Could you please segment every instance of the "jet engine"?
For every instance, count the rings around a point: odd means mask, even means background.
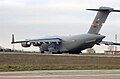
[[[33,46],[41,46],[43,44],[40,42],[37,42],[33,43]]]
[[[21,43],[22,47],[30,47],[31,45],[31,43],[29,42],[23,42]]]

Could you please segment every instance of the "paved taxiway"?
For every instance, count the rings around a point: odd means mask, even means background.
[[[40,71],[28,71],[12,72],[0,72],[0,79],[120,79],[120,70],[42,70]]]

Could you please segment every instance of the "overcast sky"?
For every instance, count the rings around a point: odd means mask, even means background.
[[[12,45],[10,44],[11,40],[11,34],[14,33],[15,35],[16,40],[21,40],[35,38],[39,38],[48,36],[63,35],[63,36],[70,35],[74,35],[86,33],[89,29],[92,22],[93,21],[96,14],[96,12],[93,12],[85,10],[85,9],[90,8],[98,8],[101,6],[103,6],[112,7],[116,9],[120,9],[120,0],[0,0],[0,45],[4,47],[11,48],[12,48]],[[111,13],[108,18],[106,22],[102,28],[100,32],[101,34],[106,35],[106,36],[105,40],[114,41],[114,35],[117,34],[118,34],[118,40],[120,43],[120,13]],[[104,50],[103,47],[98,46],[94,48],[97,50],[102,51]],[[23,49],[20,44],[14,46],[17,49]],[[35,48],[31,47],[32,48],[27,48],[27,50],[36,50]]]

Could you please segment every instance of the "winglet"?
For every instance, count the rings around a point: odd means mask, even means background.
[[[13,44],[15,42],[14,35],[13,33],[12,36],[12,40],[11,44]]]

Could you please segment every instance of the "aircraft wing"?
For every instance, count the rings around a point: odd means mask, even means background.
[[[61,43],[62,40],[59,38],[51,38],[39,39],[34,39],[22,41],[15,41],[14,39],[14,35],[12,35],[12,43],[11,41],[12,44],[19,43],[26,43],[37,44],[41,44],[48,43],[46,44],[51,43]]]
[[[57,43],[61,42],[61,39],[59,38],[47,38],[45,39],[37,39],[29,40],[29,42],[34,43],[35,42],[48,43]]]
[[[104,41],[100,42],[100,44],[111,45],[120,45],[120,43],[111,42],[107,41]]]

